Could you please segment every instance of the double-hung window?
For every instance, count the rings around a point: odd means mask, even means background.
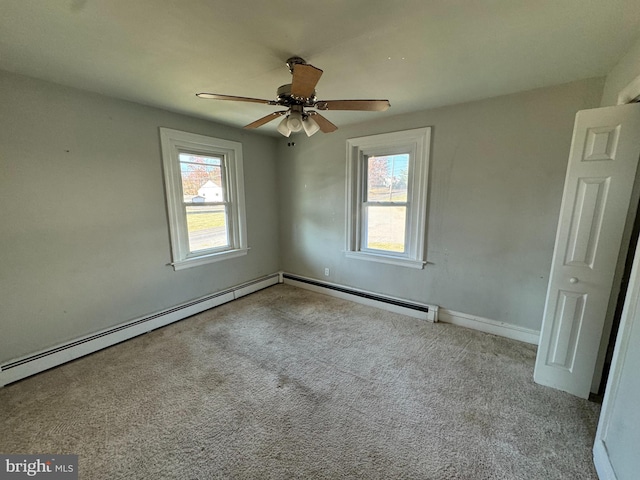
[[[172,264],[176,270],[246,254],[247,250],[242,160],[242,148],[241,143],[164,128],[160,128],[172,254]]]
[[[430,127],[357,138],[347,140],[347,197],[347,256],[423,269],[426,229],[427,194],[429,163]]]

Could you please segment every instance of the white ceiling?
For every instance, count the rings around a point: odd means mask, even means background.
[[[197,99],[194,94],[199,91],[272,99],[278,86],[291,82],[284,61],[295,54],[325,71],[317,87],[318,99],[388,98],[392,107],[386,112],[326,112],[325,116],[339,126],[375,118],[483,98],[607,74],[640,34],[640,0],[170,0],[0,0],[0,69],[234,125],[242,126],[274,110],[273,106]],[[261,128],[262,132],[274,134],[277,121]]]

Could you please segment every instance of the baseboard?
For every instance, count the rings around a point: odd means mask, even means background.
[[[33,354],[10,361],[0,366],[0,387],[105,348],[217,306],[257,291],[279,283],[279,275],[276,273],[241,284],[144,317],[128,321],[121,324]]]
[[[284,273],[282,275],[284,283],[331,296],[359,303],[397,313],[432,322],[437,322],[439,307],[432,305],[422,304],[401,299],[395,297],[385,296],[379,294],[332,283],[320,281],[305,277]]]
[[[448,323],[469,328],[496,335],[536,345],[539,345],[539,340],[540,332],[538,331],[525,328],[503,322],[454,311],[441,308],[439,312],[439,318],[441,322]]]
[[[617,480],[617,477],[610,462],[610,460],[604,444],[600,438],[596,438],[593,449],[593,458],[596,471],[600,480]]]

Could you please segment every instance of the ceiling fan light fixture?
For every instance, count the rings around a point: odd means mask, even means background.
[[[314,119],[307,115],[303,120],[303,127],[307,136],[309,137],[313,135],[318,132],[320,128],[316,121]]]
[[[289,129],[293,132],[297,132],[303,129],[303,122],[301,113],[297,111],[294,111],[288,116],[288,120],[287,124]]]
[[[290,136],[292,130],[291,129],[288,124],[289,117],[287,115],[279,124],[277,128],[278,132],[282,134],[283,136],[288,137]]]

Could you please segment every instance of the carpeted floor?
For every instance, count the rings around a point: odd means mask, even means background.
[[[212,478],[301,479],[580,479],[597,478],[590,455],[600,406],[533,383],[534,346],[446,324],[433,324],[284,285],[278,285],[52,370],[0,389],[0,453],[71,453],[80,455],[80,479],[208,479]]]

